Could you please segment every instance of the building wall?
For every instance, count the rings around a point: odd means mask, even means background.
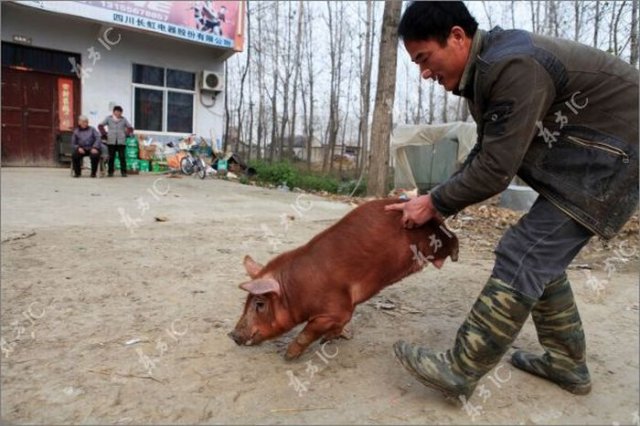
[[[49,13],[10,3],[2,2],[2,22],[1,37],[3,41],[12,42],[13,35],[23,35],[32,39],[32,46],[82,54],[82,65],[92,69],[82,81],[81,112],[89,117],[93,125],[111,113],[110,105],[119,104],[125,109],[124,114],[135,126],[133,112],[132,63],[171,68],[198,73],[203,69],[224,73],[224,57],[230,55],[228,51],[177,40],[168,37],[116,27],[108,35],[109,40],[117,40],[121,34],[120,42],[107,50],[99,40],[109,26],[64,15]],[[212,107],[203,106],[196,86],[194,117],[196,133],[208,139],[213,131],[215,137],[222,137],[224,110],[224,93],[220,93]],[[89,50],[93,47],[100,55],[93,66]],[[212,104],[212,96],[205,92],[202,97],[204,103]]]

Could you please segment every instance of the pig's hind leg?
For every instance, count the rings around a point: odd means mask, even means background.
[[[298,358],[306,349],[310,345],[315,341],[322,337],[326,340],[339,337],[343,333],[344,327],[350,320],[351,314],[347,316],[321,316],[315,317],[308,322],[304,328],[289,345],[285,357],[286,360],[292,360]]]
[[[321,342],[323,343],[331,340],[340,339],[351,340],[353,337],[353,333],[351,327],[346,324],[345,325],[334,328],[330,330],[322,337]]]

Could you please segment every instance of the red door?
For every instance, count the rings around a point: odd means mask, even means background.
[[[2,68],[2,165],[29,166],[54,166],[57,162],[54,157],[55,151],[55,136],[54,132],[55,118],[55,108],[57,76],[44,73],[29,71],[21,71],[8,68]]]

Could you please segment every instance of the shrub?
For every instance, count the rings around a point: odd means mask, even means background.
[[[259,181],[271,183],[277,185],[281,185],[284,181],[289,187],[298,177],[298,172],[290,163],[284,162],[278,162],[271,164],[262,161],[251,164],[256,170],[257,180]]]
[[[305,171],[300,170],[290,163],[286,162],[277,162],[270,164],[263,161],[255,161],[250,165],[256,169],[256,179],[260,182],[281,185],[284,181],[290,189],[297,187],[304,190],[317,191],[325,191],[331,193],[346,193],[347,195],[351,192],[341,192],[340,190],[342,183],[336,178],[329,176],[325,176]]]

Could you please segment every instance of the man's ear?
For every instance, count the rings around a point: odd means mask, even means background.
[[[260,264],[256,262],[248,255],[247,254],[244,258],[243,263],[246,270],[249,276],[253,279],[255,279],[259,274],[263,268],[263,265]]]
[[[460,42],[464,41],[467,37],[465,30],[461,27],[456,25],[451,28],[450,33],[449,35],[452,40],[456,42]]]
[[[259,279],[250,281],[240,284],[240,288],[254,295],[259,295],[273,292],[280,296],[281,294],[281,288],[279,282],[272,278],[263,278]]]

